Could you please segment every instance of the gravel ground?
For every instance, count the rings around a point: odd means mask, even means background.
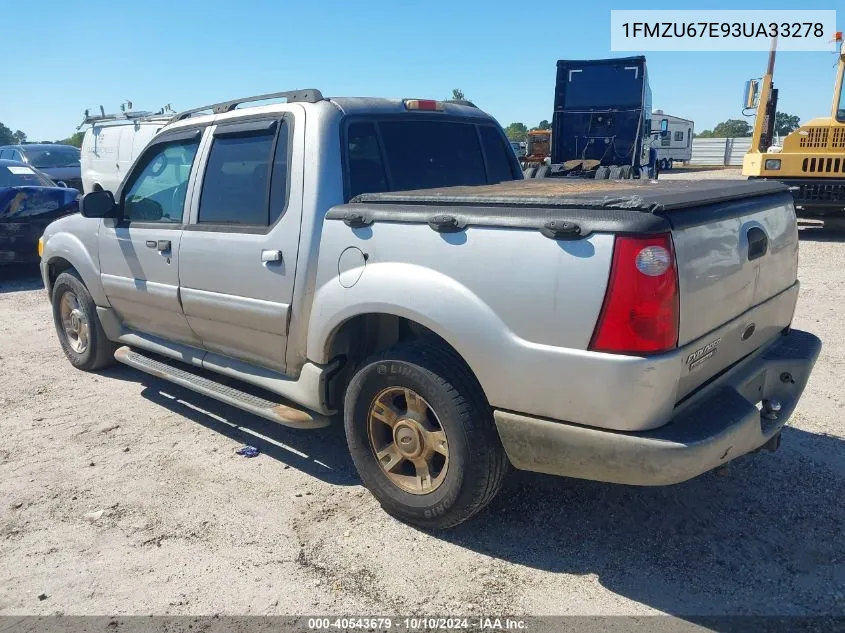
[[[832,235],[812,228],[802,230],[800,276],[803,283],[795,326],[817,332],[825,342],[821,357],[779,451],[738,459],[726,475],[706,474],[690,482],[666,488],[636,488],[516,473],[490,508],[473,521],[445,534],[429,535],[390,519],[358,483],[339,427],[313,432],[291,431],[127,368],[116,367],[96,376],[76,371],[65,361],[55,338],[48,305],[34,269],[0,270],[0,570],[0,614],[375,614],[509,613],[514,614],[673,614],[683,617],[724,613],[831,614],[845,612],[845,431],[843,427],[845,348],[843,324],[845,245]],[[263,454],[251,460],[234,454],[245,442],[258,446]]]

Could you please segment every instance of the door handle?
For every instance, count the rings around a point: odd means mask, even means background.
[[[148,248],[155,249],[162,252],[169,251],[171,248],[171,240],[147,240],[145,243]]]
[[[282,252],[279,250],[265,250],[267,249],[261,251],[261,260],[263,263],[274,262],[281,262],[283,258],[282,257]]]

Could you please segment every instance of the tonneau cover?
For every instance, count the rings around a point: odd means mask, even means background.
[[[667,181],[655,183],[643,180],[612,181],[561,177],[555,178],[515,180],[492,185],[464,186],[407,191],[362,194],[352,199],[352,203],[423,205],[521,206],[539,208],[605,209],[628,210],[657,213],[789,191],[786,186],[775,181],[739,180]]]

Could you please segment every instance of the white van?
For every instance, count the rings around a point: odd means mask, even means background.
[[[86,130],[81,147],[81,171],[83,192],[87,193],[98,190],[110,190],[114,193],[135,159],[151,140],[172,118],[167,115],[152,115],[147,117],[129,118],[90,118],[90,127]]]

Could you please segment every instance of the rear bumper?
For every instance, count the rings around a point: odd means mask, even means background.
[[[509,459],[517,469],[601,481],[637,485],[665,485],[685,481],[759,448],[778,434],[794,410],[821,349],[821,340],[809,333],[793,329],[732,368],[677,407],[670,422],[656,429],[643,432],[619,432],[569,424],[497,410],[494,415],[498,431]],[[755,405],[763,400],[778,400],[782,408],[776,419],[766,419]]]
[[[34,221],[25,223],[7,222],[0,222],[0,264],[23,263],[34,263],[40,260],[37,250],[38,239],[40,238],[49,222]]]

